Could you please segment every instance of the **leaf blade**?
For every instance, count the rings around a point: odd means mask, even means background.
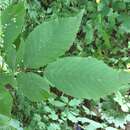
[[[23,93],[24,97],[25,96],[32,101],[40,101],[44,99],[47,99],[48,98],[50,94],[49,93],[49,86],[45,79],[36,74],[30,72],[28,73],[21,73],[23,72],[19,73],[17,77],[18,87],[19,91]]]
[[[8,7],[3,11],[2,10],[1,18],[1,22],[3,27],[2,27],[4,35],[3,40],[4,38],[4,47],[7,48],[8,46],[9,45],[15,41],[20,32],[21,32],[24,21],[25,11],[24,4],[25,3],[21,2],[15,5],[11,5]]]
[[[76,34],[78,31],[83,14],[83,9],[79,14],[73,17],[64,18],[60,18],[46,22],[45,22],[34,29],[34,31],[30,34],[25,42],[26,43],[24,59],[24,65],[29,68],[35,68],[42,67],[47,64],[53,61],[59,57],[60,56],[64,54],[67,49],[71,46],[76,36]],[[31,58],[32,57],[34,58]]]
[[[72,57],[68,57],[55,61],[57,62],[54,62],[49,65],[48,66],[45,71],[45,75],[50,82],[56,87],[66,93],[75,97],[82,98],[94,99],[98,99],[103,96],[107,95],[115,91],[119,90],[119,89],[121,86],[120,82],[119,84],[119,79],[118,74],[116,71],[109,67],[105,64],[103,62],[99,61],[94,58],[90,58]]]

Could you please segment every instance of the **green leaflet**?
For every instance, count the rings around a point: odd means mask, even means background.
[[[83,14],[83,9],[80,13],[73,17],[59,18],[48,21],[43,23],[34,29],[34,30],[28,37],[25,42],[25,50],[24,61],[24,65],[29,68],[35,68],[42,67],[47,64],[53,61],[59,57],[60,56],[64,54],[67,49],[71,46],[75,38],[79,28]]]
[[[3,114],[9,116],[11,115],[12,103],[12,98],[8,91],[1,86],[0,87],[0,114]]]
[[[32,101],[40,101],[48,98],[50,94],[49,93],[49,86],[46,80],[39,76],[39,75],[29,72],[31,73],[19,73],[17,77],[18,87],[19,91],[21,91],[21,93]]]
[[[85,37],[87,44],[91,44],[93,42],[94,38],[94,30],[90,21],[88,22],[87,23],[85,27],[86,34]]]
[[[74,96],[74,97],[92,99],[97,99],[101,97],[109,94],[120,89],[122,86],[120,82],[119,81],[119,77],[118,72],[109,67],[101,61],[99,61],[94,58],[90,58],[72,57],[67,57],[69,58],[64,58],[56,61],[47,66],[47,67],[45,71],[45,75],[48,79],[53,85],[67,94]]]
[[[1,22],[3,27],[2,27],[4,35],[3,40],[4,38],[4,47],[7,48],[10,44],[14,42],[19,34],[21,32],[24,21],[25,11],[24,4],[25,3],[21,2],[15,5],[11,5],[6,9],[2,12],[1,17]]]

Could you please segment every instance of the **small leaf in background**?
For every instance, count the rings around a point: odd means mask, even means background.
[[[87,44],[91,44],[94,40],[94,30],[91,23],[87,22],[86,27],[85,25],[84,30],[86,33],[86,37],[85,35],[86,39]]]
[[[130,26],[129,22],[130,24],[130,19],[129,15],[122,13],[118,16],[118,21],[121,22],[120,29],[121,31],[125,33],[126,31],[126,33],[130,33]]]
[[[84,11],[83,9],[82,11],[75,16],[71,17],[60,18],[54,19],[44,22],[38,26],[32,31],[28,37],[25,42],[26,46],[25,46],[24,65],[29,68],[37,68],[42,67],[47,64],[57,59],[57,58],[65,53],[73,43],[74,40],[79,29],[79,28],[82,18]]]
[[[18,88],[21,93],[32,101],[41,101],[48,98],[50,96],[49,91],[49,86],[46,80],[42,77],[39,76],[39,75],[29,72],[31,73],[19,73],[17,77],[18,87]]]
[[[58,120],[58,115],[54,112],[56,111],[52,112],[48,115],[50,119],[54,120],[54,121]]]
[[[122,24],[120,28],[122,28],[120,29],[127,33],[130,33],[130,26],[129,22],[130,24],[130,19],[128,15],[127,17],[123,23]]]
[[[115,10],[124,10],[126,7],[126,5],[124,1],[113,1],[112,4],[112,8]]]
[[[110,94],[122,88],[122,86],[120,82],[119,81],[119,76],[117,71],[109,67],[104,63],[103,62],[91,57],[87,58],[77,57],[67,57],[58,60],[48,65],[45,71],[45,75],[50,82],[56,87],[67,94],[71,95],[78,98],[97,99],[98,99],[103,96]]]
[[[64,103],[68,104],[69,100],[68,97],[62,96],[60,98]]]
[[[103,18],[101,14],[98,14],[97,18],[98,22],[97,20],[97,24],[98,36],[100,34],[104,41],[104,46],[105,44],[106,48],[109,48],[111,46],[110,41],[110,37],[105,26],[105,24],[103,20]]]
[[[60,125],[55,123],[51,123],[48,127],[47,130],[61,130],[60,127]]]
[[[2,10],[1,16],[1,20],[4,36],[4,47],[7,48],[8,46],[9,45],[10,45],[15,41],[19,34],[22,30],[22,27],[24,23],[24,19],[25,13],[24,3],[22,2],[19,3],[14,5],[12,5],[8,6],[3,12]]]
[[[123,112],[129,112],[129,108],[126,103],[125,99],[120,92],[119,92],[115,93],[115,95],[114,100],[120,105]]]
[[[77,123],[78,121],[76,116],[70,112],[67,113],[67,118],[74,123]]]
[[[118,13],[113,11],[112,7],[109,11],[108,16],[109,27],[111,30],[115,27],[116,21],[117,16],[118,18]]]
[[[56,107],[59,108],[61,108],[65,107],[66,104],[60,101],[51,101],[50,103]]]
[[[82,103],[82,101],[78,99],[74,99],[76,98],[72,99],[69,103],[69,106],[73,107],[77,107],[78,105]]]

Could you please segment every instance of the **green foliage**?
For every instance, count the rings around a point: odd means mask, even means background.
[[[8,84],[13,85],[11,86],[16,87],[16,83],[17,84],[13,74],[12,73],[8,74],[10,73],[1,73],[0,76],[0,85],[3,86],[4,86]]]
[[[0,129],[3,130],[22,130],[24,129],[20,127],[20,123],[17,121],[6,116],[0,114]]]
[[[30,99],[30,100],[35,101],[43,101],[41,100],[45,99],[49,97],[49,86],[46,80],[39,76],[35,74],[30,72],[31,73],[19,73],[17,77],[18,86],[18,90],[22,93],[24,93],[22,94]]]
[[[1,86],[0,89],[0,102],[1,106],[0,109],[0,113],[3,114],[10,116],[11,111],[12,107],[12,98],[10,94],[9,95],[9,91],[8,93],[4,88],[1,88],[4,86]]]
[[[70,57],[69,58],[65,58],[58,60],[55,62],[49,65],[48,66],[45,72],[45,75],[51,83],[59,89],[68,94],[79,98],[96,99],[118,90],[118,89],[122,88],[122,87],[119,80],[118,74],[119,73],[105,65],[104,63],[93,58]]]
[[[10,118],[1,114],[0,115],[0,126],[6,125],[6,124],[10,122]]]
[[[124,68],[128,61],[129,47],[129,20],[129,7],[130,9],[129,1],[107,0],[103,0],[98,2],[85,0],[74,0],[52,1],[48,0],[44,1],[38,1],[36,0],[20,2],[22,1],[7,1],[3,2],[2,0],[0,10],[2,7],[0,29],[0,105],[0,125],[1,129],[20,129],[20,123],[10,118],[11,112],[30,130],[34,129],[38,130],[42,129],[49,130],[58,130],[62,129],[71,130],[73,125],[78,125],[83,128],[89,130],[101,129],[112,130],[120,128],[124,129],[129,119],[129,115],[128,115],[130,108],[128,94],[124,94],[125,88],[129,88],[129,73],[122,70],[118,72],[118,71],[111,68],[118,64],[117,68]],[[94,103],[87,108],[84,104],[84,100],[72,98],[71,96],[90,99],[102,99],[101,102]],[[55,93],[69,94],[69,98],[65,97],[58,97],[54,100],[53,94],[51,94],[50,89],[54,86],[58,88]],[[117,92],[114,96],[108,97],[104,97],[115,92]],[[17,101],[17,94],[20,94],[21,99]],[[111,67],[107,66],[105,63],[111,65]],[[104,63],[98,59],[106,61]],[[118,92],[122,88],[122,93]],[[8,4],[12,2],[12,6]],[[68,57],[74,55],[76,57]],[[85,58],[89,56],[92,58]],[[29,98],[32,102],[28,101]],[[82,124],[76,124],[80,122]]]
[[[0,3],[0,10],[3,9],[4,9],[12,3],[12,0],[1,0]]]
[[[47,64],[53,61],[64,54],[69,48],[72,44],[75,38],[79,28],[83,14],[83,11],[82,11],[77,15],[73,17],[53,19],[49,21],[47,21],[35,28],[33,32],[29,35],[25,42],[25,48],[24,61],[24,65],[29,68],[35,68],[42,67]],[[31,58],[32,57],[34,58]]]
[[[26,47],[21,47],[21,45],[17,52],[15,45],[10,45],[15,41],[19,34],[23,25],[23,20],[25,12],[24,6],[23,2],[21,2],[15,5],[11,5],[3,11],[2,12],[2,25],[5,26],[5,24],[9,24],[9,28],[4,28],[3,32],[4,36],[3,38],[5,43],[3,44],[5,49],[5,57],[3,52],[2,53],[3,57],[2,58],[4,57],[8,67],[6,71],[9,69],[9,74],[11,74],[11,71],[16,73],[12,75],[16,76],[17,82],[15,87],[25,96],[29,98],[30,100],[35,101],[40,101],[49,96],[49,86],[45,80],[41,77],[31,72],[29,73],[19,72],[16,70],[25,71],[21,69],[23,68],[15,68],[17,67],[17,63],[23,58],[23,62],[27,67],[41,67],[45,65],[49,62],[54,60],[55,59],[59,56],[65,53],[66,50],[72,43],[75,37],[80,25],[81,19],[83,14],[83,10],[76,16],[65,18],[60,18],[56,20],[54,19],[50,21],[45,22],[37,27],[33,33],[31,33],[25,42],[27,44],[22,43]],[[5,94],[8,95],[2,91],[1,92],[1,93],[4,97],[0,99],[2,104],[3,103],[3,107],[7,107],[6,108],[4,113],[4,108],[1,108],[1,113],[4,114],[9,114],[11,111],[11,107],[12,105],[10,103],[11,97],[8,96],[6,100],[7,100],[6,104],[4,104],[4,100]],[[3,74],[1,75],[2,79],[1,80],[3,87],[8,84],[14,85],[11,80],[12,77],[5,77],[6,75],[3,78]],[[16,19],[15,23],[14,21],[10,23],[11,18]],[[26,60],[29,60],[29,66],[26,64]],[[67,27],[72,27],[68,32]],[[13,31],[11,30],[16,30],[15,33],[10,33]],[[64,40],[63,38],[65,34],[67,36]],[[76,27],[72,26],[72,24],[76,24]],[[51,50],[53,54],[47,52]],[[40,37],[41,42],[38,42],[38,41]],[[50,41],[50,34],[52,38]],[[57,50],[55,47],[57,43]],[[37,54],[35,58],[34,54]],[[3,64],[2,66],[2,72],[3,70]],[[43,61],[42,60],[42,56],[43,58],[44,56]],[[10,112],[5,112],[8,110]],[[44,62],[44,60],[46,61],[48,62]],[[48,55],[50,58],[47,57]],[[32,46],[29,45],[32,44]],[[33,56],[33,58],[29,58],[32,57]],[[40,50],[38,49],[41,48]]]
[[[91,104],[91,107],[87,107],[84,103],[83,100],[74,98],[73,99],[69,99],[69,98],[65,96],[61,96],[54,98],[50,98],[45,102],[40,102],[34,105],[36,106],[32,108],[32,103],[31,105],[29,100],[28,102],[26,99],[19,95],[17,98],[18,102],[22,104],[19,104],[17,110],[18,108],[17,118],[22,119],[22,118],[26,119],[31,120],[28,126],[28,129],[42,130],[43,128],[46,130],[53,128],[51,127],[58,128],[55,130],[61,130],[63,129],[68,130],[72,130],[72,126],[69,124],[73,124],[72,123],[76,125],[76,124],[79,120],[81,124],[80,126],[85,129],[88,130],[88,129],[93,130],[95,127],[95,129],[100,128],[107,130],[119,130],[118,127],[124,129],[124,128],[126,124],[128,120],[129,122],[129,115],[128,113],[124,114],[121,110],[120,112],[119,106],[117,103],[115,106],[115,103],[113,99],[107,98],[101,103],[97,102],[98,105]],[[99,117],[102,120],[98,121]],[[112,127],[116,125],[116,128]],[[32,113],[32,109],[33,109],[33,114],[30,113]],[[23,115],[24,113],[24,117],[22,117]]]
[[[21,2],[15,5],[11,5],[8,7],[3,11],[2,12],[1,16],[2,30],[4,34],[3,38],[4,42],[4,44],[3,42],[5,48],[10,47],[8,46],[12,46],[9,44],[11,44],[15,41],[17,37],[20,33],[22,30],[22,29],[24,22],[25,11],[24,4],[25,3]]]

